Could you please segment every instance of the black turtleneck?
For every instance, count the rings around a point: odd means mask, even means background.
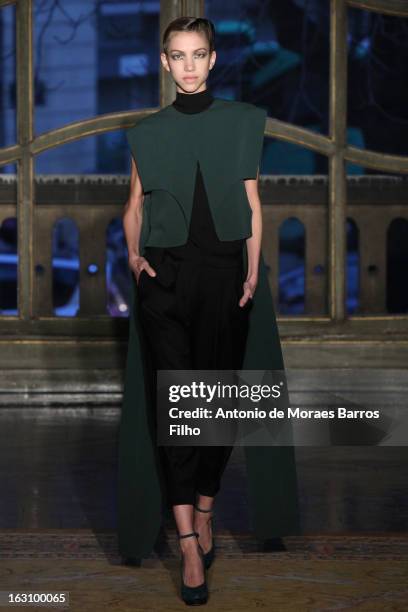
[[[173,105],[178,111],[186,113],[194,113],[206,110],[211,104],[214,99],[210,90],[206,89],[200,92],[190,94],[182,92],[176,92],[176,97],[173,103]]]
[[[190,249],[198,247],[205,252],[215,254],[230,254],[242,252],[243,239],[231,241],[220,241],[216,233],[215,228],[199,163],[197,161],[197,169],[192,212],[190,223],[188,240],[186,244],[174,247],[167,247],[166,250],[178,255],[190,252]],[[205,110],[211,105],[214,98],[209,90],[207,90],[191,94],[180,92],[176,92],[176,97],[173,104],[177,111],[188,114],[201,112]]]

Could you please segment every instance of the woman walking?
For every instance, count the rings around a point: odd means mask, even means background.
[[[266,116],[266,111],[251,104],[214,98],[206,82],[216,59],[213,24],[206,19],[183,17],[170,22],[163,36],[162,64],[176,82],[176,97],[173,103],[141,121],[127,131],[132,157],[130,193],[123,219],[132,278],[132,312],[119,446],[119,548],[124,556],[141,557],[150,552],[160,523],[160,506],[164,498],[173,511],[181,549],[181,595],[186,604],[204,604],[208,598],[206,572],[216,556],[211,522],[214,500],[221,486],[221,479],[233,446],[157,446],[155,414],[157,370],[204,370],[283,369],[281,350],[265,269],[261,254],[262,221],[257,182]],[[246,456],[255,530],[260,538],[282,535],[297,529],[296,482],[292,448],[247,447]],[[269,491],[266,487],[278,487],[283,473],[287,493],[286,508],[282,508],[281,491]],[[267,477],[256,474],[262,464],[270,473]],[[260,330],[269,348],[259,347]]]

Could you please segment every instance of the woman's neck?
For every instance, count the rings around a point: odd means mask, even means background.
[[[178,111],[186,113],[197,113],[203,111],[209,107],[214,99],[209,89],[208,88],[202,91],[190,94],[176,91],[176,97],[173,103],[173,105]]]

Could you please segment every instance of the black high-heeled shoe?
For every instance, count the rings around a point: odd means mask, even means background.
[[[206,553],[203,553],[205,568],[208,569],[210,568],[215,558],[215,543],[213,533],[212,524],[211,522],[212,541],[212,546],[210,550]],[[214,514],[212,509],[202,509],[200,508],[196,505],[194,505],[194,508],[200,512],[207,513],[212,512],[213,514],[212,515],[209,519],[209,521],[212,521]]]
[[[184,555],[181,551],[181,596],[184,602],[188,605],[201,605],[207,603],[208,597],[208,591],[205,574],[205,567],[203,553],[201,548],[199,545],[198,548],[199,554],[203,565],[204,581],[202,584],[194,587],[189,586],[184,583]],[[178,535],[179,539],[195,536],[198,537],[197,531],[182,535]]]

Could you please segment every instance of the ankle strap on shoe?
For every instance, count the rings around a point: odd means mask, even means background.
[[[196,505],[194,505],[194,508],[200,512],[209,513],[209,512],[213,512],[213,509],[204,509],[200,508]]]
[[[178,534],[178,538],[181,539],[194,536],[197,537],[198,537],[199,534],[196,532],[192,532],[187,534],[182,535]]]

